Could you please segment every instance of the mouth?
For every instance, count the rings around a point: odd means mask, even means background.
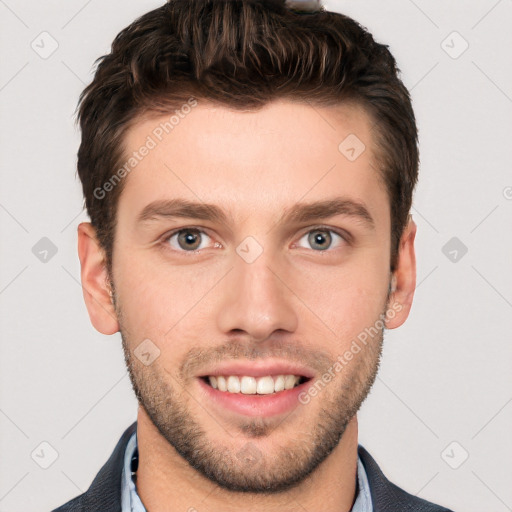
[[[271,417],[288,413],[301,404],[299,397],[311,384],[315,375],[309,368],[282,361],[267,361],[242,362],[234,363],[229,361],[215,367],[205,370],[202,375],[198,375],[197,381],[204,397],[206,407],[214,407],[216,414],[235,414],[247,417]]]
[[[256,377],[248,375],[214,375],[202,376],[201,379],[209,386],[214,389],[224,393],[248,395],[274,395],[297,387],[310,380],[310,378],[302,375],[287,374],[283,375],[268,375],[260,377]]]

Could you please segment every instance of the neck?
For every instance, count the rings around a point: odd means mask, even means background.
[[[230,512],[242,510],[249,512],[263,511],[270,512],[289,512],[297,510],[298,505],[307,510],[321,510],[325,512],[349,512],[355,500],[357,469],[357,448],[358,444],[357,417],[352,417],[338,445],[325,461],[303,482],[289,491],[270,495],[239,493],[227,491],[201,475],[184,460],[158,431],[143,409],[139,407],[137,419],[137,435],[139,458],[136,487],[139,496],[146,509],[152,512],[167,512],[171,510],[208,510],[212,512]]]

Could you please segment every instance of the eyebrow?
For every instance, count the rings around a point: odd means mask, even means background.
[[[356,218],[374,230],[375,222],[364,204],[354,200],[341,197],[307,203],[298,203],[285,210],[277,223],[285,224],[302,223],[340,215]],[[224,224],[228,224],[228,216],[222,209],[215,205],[201,202],[196,202],[179,198],[165,200],[158,200],[147,205],[140,213],[137,218],[137,224],[160,218],[193,218],[201,220],[207,220]]]

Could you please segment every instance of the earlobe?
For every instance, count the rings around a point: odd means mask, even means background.
[[[389,329],[397,328],[404,323],[408,316],[411,308],[416,284],[416,264],[414,243],[417,227],[411,217],[400,240],[397,264],[396,268],[391,279],[390,290],[391,291],[388,303],[388,318],[385,326]]]
[[[89,222],[84,222],[79,224],[78,229],[78,251],[81,267],[81,279],[84,298],[91,322],[96,329],[100,332],[107,335],[113,334],[119,331],[119,326],[111,295],[106,266],[104,252],[97,240],[94,229]]]

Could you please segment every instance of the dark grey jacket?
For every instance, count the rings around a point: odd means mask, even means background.
[[[131,435],[136,430],[137,422],[134,422],[122,435],[109,459],[101,469],[86,492],[51,512],[121,512],[121,481],[125,449]],[[358,452],[366,471],[370,488],[374,512],[453,512],[448,509],[436,505],[409,494],[392,483],[385,477],[375,461],[363,447],[359,445]]]

